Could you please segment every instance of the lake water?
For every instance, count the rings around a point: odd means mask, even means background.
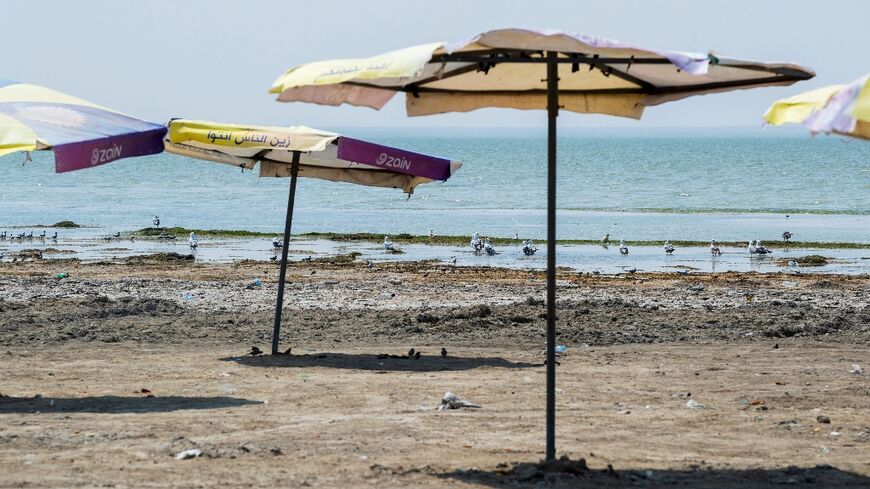
[[[834,137],[810,137],[802,131],[779,129],[563,129],[559,136],[558,238],[599,238],[608,232],[615,239],[726,240],[777,239],[786,228],[799,241],[870,242],[870,143]],[[527,129],[440,129],[436,130],[348,129],[343,134],[463,161],[463,168],[447,182],[420,186],[409,200],[400,190],[363,187],[315,180],[300,180],[294,220],[294,232],[323,231],[427,234],[431,228],[436,234],[515,236],[540,239],[545,236],[546,135],[544,127]],[[0,157],[0,228],[46,224],[68,219],[93,227],[92,235],[150,227],[152,215],[160,215],[163,225],[210,229],[244,229],[279,233],[283,228],[288,179],[268,179],[224,165],[198,161],[168,154],[126,160],[68,174],[54,174],[51,152],[34,152],[33,161],[22,166],[22,154]]]

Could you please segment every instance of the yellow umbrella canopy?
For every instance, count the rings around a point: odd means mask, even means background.
[[[300,101],[328,105],[350,104],[380,109],[398,92],[405,92],[406,113],[411,116],[468,111],[489,107],[524,109],[544,109],[548,110],[547,294],[546,459],[555,459],[556,221],[556,118],[560,109],[581,113],[596,113],[640,119],[646,107],[699,95],[766,86],[787,85],[814,77],[813,70],[791,63],[769,63],[732,58],[724,56],[652,49],[598,37],[552,30],[501,29],[485,32],[462,42],[423,44],[363,59],[341,59],[308,63],[291,68],[278,77],[269,90],[282,102]]]
[[[766,122],[773,125],[780,125],[786,123],[798,123],[802,122],[811,114],[825,105],[832,95],[843,89],[843,85],[831,85],[776,101],[768,108],[763,117]]]
[[[411,194],[417,185],[446,180],[461,167],[461,162],[381,145],[303,126],[284,127],[245,125],[193,120],[175,119],[169,122],[165,141],[166,151],[194,158],[227,164],[251,170],[258,162],[260,177],[290,177],[294,155],[298,158],[298,176],[350,183],[361,185],[403,189],[405,193]]]
[[[757,62],[715,55],[648,49],[602,38],[550,30],[501,29],[483,33],[464,42],[423,44],[363,59],[341,59],[309,63],[290,68],[273,83],[270,92],[278,95],[278,101],[304,101],[328,105],[353,104],[379,109],[398,92],[405,92],[407,113],[412,116],[471,110],[486,107],[547,109],[547,76],[544,52],[555,52],[558,58],[559,98],[560,108],[568,111],[640,118],[645,107],[696,95],[769,85],[786,85],[814,77],[812,70],[794,64]]]
[[[763,116],[766,122],[773,125],[780,125],[786,123],[801,123],[813,133],[834,133],[864,139],[870,139],[870,73],[847,85],[833,85],[806,92],[774,102]]]

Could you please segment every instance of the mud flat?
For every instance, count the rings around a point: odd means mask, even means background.
[[[114,486],[119,487],[360,487],[652,487],[680,485],[695,487],[869,487],[870,479],[870,393],[865,370],[870,363],[870,278],[850,276],[737,273],[588,275],[560,273],[559,343],[568,347],[558,366],[558,447],[571,461],[556,469],[534,465],[544,453],[543,273],[517,270],[459,267],[427,262],[364,264],[339,260],[291,264],[281,348],[293,347],[290,356],[249,356],[251,345],[267,351],[278,266],[270,262],[215,264],[154,258],[109,264],[33,262],[0,265],[0,487]],[[436,411],[446,390],[484,406],[480,410]],[[403,355],[412,347],[422,352],[421,359],[378,358],[379,354]]]

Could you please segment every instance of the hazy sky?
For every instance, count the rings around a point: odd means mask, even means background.
[[[273,80],[287,68],[303,62],[344,57],[364,57],[418,43],[462,40],[489,29],[507,27],[552,28],[607,37],[644,46],[698,52],[714,51],[749,59],[796,62],[816,70],[817,78],[785,88],[769,88],[698,97],[647,109],[641,122],[610,117],[563,113],[559,122],[564,126],[751,126],[760,124],[760,118],[770,101],[819,86],[850,81],[870,70],[870,27],[870,0],[699,1],[482,1],[462,0],[416,1],[405,0],[315,1],[225,1],[135,0],[77,1],[6,0],[0,6],[0,39],[3,49],[0,77],[48,86],[156,122],[179,117],[254,124],[307,125],[326,129],[353,126],[543,126],[546,112],[490,109],[470,113],[411,118],[404,117],[404,101],[400,95],[381,111],[347,106],[337,108],[298,103],[277,103],[267,90]]]

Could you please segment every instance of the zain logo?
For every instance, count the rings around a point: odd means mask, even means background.
[[[382,166],[391,167],[400,169],[405,170],[410,170],[411,166],[411,161],[406,159],[402,157],[394,157],[389,155],[385,153],[380,153],[377,158],[377,163]]]

